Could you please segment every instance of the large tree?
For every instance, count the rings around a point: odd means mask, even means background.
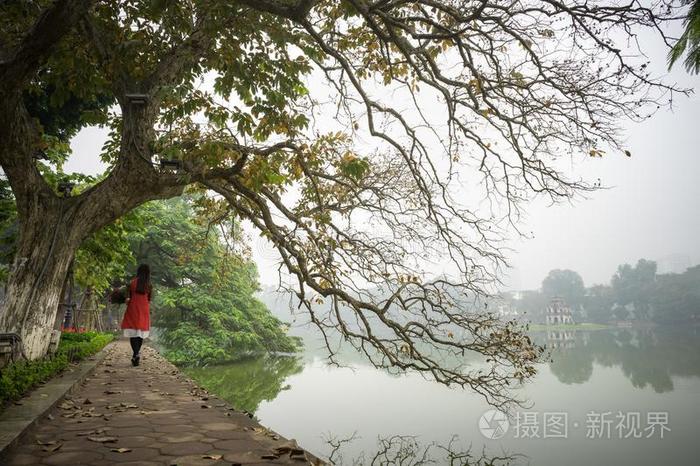
[[[659,323],[676,324],[693,324],[700,321],[700,265],[696,265],[679,274],[674,273],[658,275],[651,297],[651,303],[653,307],[653,320]]]
[[[685,54],[686,56],[683,63],[688,72],[696,74],[700,73],[700,0],[685,0],[685,3],[691,5],[684,22],[685,30],[668,54],[669,69]]]
[[[651,306],[656,290],[657,262],[644,259],[639,259],[636,265],[624,264],[619,266],[616,272],[611,279],[611,285],[615,300],[618,305],[625,306],[629,304],[633,304],[636,318],[648,319],[651,310]]]
[[[583,301],[586,291],[583,280],[577,272],[567,269],[554,269],[549,272],[542,283],[542,292],[548,300],[557,296],[563,298],[570,306],[578,307]]]
[[[171,362],[203,365],[243,359],[254,354],[279,352],[288,353],[297,351],[300,347],[295,339],[286,335],[284,324],[272,315],[265,305],[256,298],[255,293],[259,290],[257,268],[246,256],[233,249],[240,243],[239,228],[212,229],[195,214],[192,201],[185,198],[152,202],[139,209],[150,221],[142,235],[131,235],[133,252],[139,263],[148,263],[151,267],[156,293],[152,308],[154,327],[158,327],[158,339],[165,347]]]
[[[17,201],[20,237],[0,321],[0,330],[21,332],[25,355],[33,359],[44,354],[62,281],[76,248],[92,233],[148,200],[172,197],[192,185],[218,193],[230,214],[250,222],[276,247],[313,322],[325,333],[331,355],[335,346],[329,329],[336,329],[377,366],[419,371],[443,383],[474,387],[495,403],[504,402],[503,388],[532,375],[539,352],[513,323],[504,323],[490,313],[454,305],[488,291],[504,261],[500,246],[504,224],[515,221],[522,202],[536,192],[558,200],[593,187],[560,171],[557,158],[629,152],[619,141],[621,119],[642,120],[678,91],[650,76],[642,51],[628,49],[638,31],[649,27],[665,40],[665,23],[677,17],[677,4],[606,0],[561,2],[554,0],[495,1],[279,0],[119,0],[4,1],[0,6],[0,162]],[[101,157],[111,165],[106,178],[74,196],[52,184],[39,172],[37,159],[51,153],[81,126],[97,123],[107,124],[113,131]],[[486,355],[490,368],[475,372],[443,353],[462,355],[466,349]],[[158,160],[179,159],[181,170],[159,169]],[[439,263],[448,273],[431,273],[431,263]]]

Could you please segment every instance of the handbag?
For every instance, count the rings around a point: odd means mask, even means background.
[[[109,296],[110,303],[117,304],[122,304],[126,303],[127,294],[126,291],[126,287],[119,287],[113,289]]]

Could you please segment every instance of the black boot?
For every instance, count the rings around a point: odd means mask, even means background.
[[[131,360],[132,366],[138,366],[140,362],[140,349],[142,345],[143,339],[140,337],[131,337],[130,342],[133,354]]]

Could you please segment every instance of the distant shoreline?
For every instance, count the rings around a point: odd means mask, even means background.
[[[591,323],[581,323],[579,324],[559,324],[555,325],[539,324],[529,324],[529,331],[562,330],[600,330],[612,328],[618,328],[614,325],[610,325]]]

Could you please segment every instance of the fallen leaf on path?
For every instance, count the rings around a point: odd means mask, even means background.
[[[223,458],[223,455],[218,455],[203,455],[202,458],[205,459],[219,460]]]
[[[37,438],[37,444],[44,446],[49,445],[53,445],[57,443],[59,442],[55,440],[49,441],[43,442],[45,441],[39,440]]]
[[[106,443],[117,442],[119,438],[107,436],[99,437],[91,436],[87,436],[88,440],[99,443]]]
[[[290,452],[290,458],[294,460],[302,461],[306,461],[309,459],[306,457],[306,453],[302,450],[294,450]]]
[[[106,428],[102,427],[104,428],[99,428],[91,431],[81,432],[80,432],[75,435],[79,436],[98,435],[100,435],[106,432],[110,428]]]
[[[62,447],[62,443],[60,443],[56,442],[56,443],[50,445],[46,445],[42,447],[42,450],[48,452],[54,452],[61,448]]]
[[[291,440],[275,448],[275,453],[280,455],[288,453],[292,454],[292,452],[304,452],[299,448],[295,440]]]

